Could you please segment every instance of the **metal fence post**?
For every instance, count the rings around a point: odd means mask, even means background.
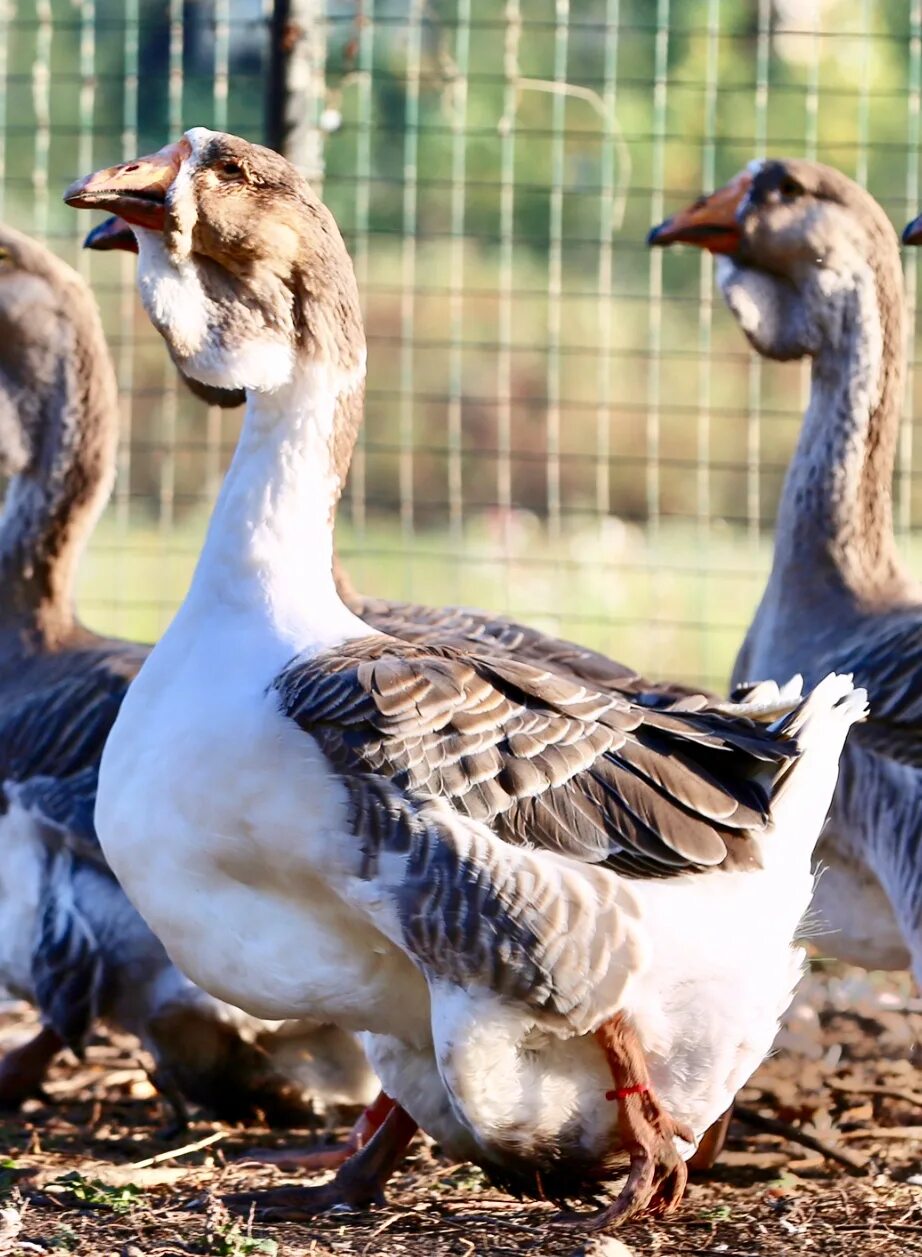
[[[323,174],[323,136],[319,123],[325,100],[326,0],[272,0],[265,123],[266,143],[293,162],[313,184],[321,183]]]

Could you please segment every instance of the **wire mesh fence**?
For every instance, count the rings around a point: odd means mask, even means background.
[[[0,12],[0,213],[14,225],[43,236],[90,277],[101,302],[122,387],[123,425],[119,486],[85,569],[82,608],[95,625],[148,639],[160,632],[181,596],[239,420],[187,397],[133,297],[133,259],[79,254],[83,221],[60,206],[60,192],[74,174],[155,148],[193,124],[264,138],[279,126],[279,98],[266,93],[291,44],[310,45],[289,76],[287,107],[299,125],[294,147],[321,181],[356,261],[370,341],[366,424],[339,522],[338,545],[356,584],[367,592],[504,609],[617,654],[646,671],[722,685],[766,572],[780,481],[797,432],[806,381],[803,368],[760,364],[714,294],[711,258],[691,250],[664,255],[643,246],[649,225],[761,154],[818,156],[868,184],[898,226],[919,208],[922,0],[322,0],[264,7],[252,0],[9,0]],[[907,547],[922,507],[911,416],[922,411],[911,372],[897,479],[897,520]],[[915,260],[906,257],[907,294],[915,305]]]

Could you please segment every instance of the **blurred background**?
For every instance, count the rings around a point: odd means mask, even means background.
[[[649,252],[643,242],[649,226],[759,155],[806,155],[832,163],[870,187],[899,227],[920,208],[919,169],[922,0],[276,0],[3,0],[0,15],[0,215],[50,243],[90,279],[101,303],[123,394],[119,485],[83,571],[81,607],[92,626],[151,641],[162,631],[184,592],[214,494],[232,449],[241,416],[207,409],[183,390],[133,294],[134,258],[79,252],[88,219],[64,208],[60,193],[77,174],[155,149],[197,124],[280,145],[320,184],[355,258],[369,330],[367,423],[338,522],[338,545],[358,588],[370,593],[501,609],[610,652],[647,672],[723,687],[766,573],[781,478],[796,436],[807,380],[803,367],[758,363],[714,292],[711,259],[693,250]],[[914,456],[915,371],[910,372],[896,490],[899,537],[913,558],[913,527],[922,517],[921,454]],[[916,305],[916,257],[905,257],[909,303]]]

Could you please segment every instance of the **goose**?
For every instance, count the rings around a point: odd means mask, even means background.
[[[852,673],[870,695],[871,717],[847,742],[830,819],[817,852],[825,871],[818,882],[815,909],[832,931],[822,937],[824,949],[842,960],[874,969],[911,969],[922,984],[922,728],[917,694],[922,682],[922,589],[900,558],[893,533],[891,489],[903,391],[905,358],[902,277],[897,237],[881,206],[862,188],[835,168],[792,159],[755,161],[723,188],[653,230],[653,245],[687,241],[717,253],[717,278],[727,305],[754,349],[769,360],[811,359],[811,390],[799,438],[782,490],[771,573],[733,669],[735,684],[753,676],[782,679],[794,665],[810,685],[832,668]]]
[[[479,646],[488,641],[490,648],[563,672],[603,690],[616,690],[647,704],[666,705],[681,704],[684,710],[704,709],[728,712],[732,710],[717,696],[674,682],[654,682],[619,662],[577,644],[538,631],[511,618],[464,607],[434,607],[359,594],[334,551],[333,573],[338,595],[348,608],[369,625],[407,641],[424,641],[427,637]],[[362,1147],[389,1111],[389,1098],[382,1093],[362,1113],[346,1141],[326,1147],[320,1155],[314,1147],[300,1149],[287,1146],[280,1154],[264,1149],[249,1149],[248,1159],[273,1161],[289,1168],[333,1168]],[[88,231],[82,247],[99,252],[121,251],[138,254],[138,243],[132,226],[112,215]],[[687,1164],[690,1174],[709,1172],[717,1162],[725,1144],[733,1111],[732,1104],[702,1137]],[[186,377],[178,366],[180,376],[193,393],[206,403],[224,408],[236,408],[245,402],[245,390],[221,389]]]
[[[407,641],[424,641],[427,637],[480,646],[489,641],[490,648],[561,671],[603,690],[614,689],[647,704],[668,705],[680,703],[685,710],[699,709],[730,710],[719,697],[675,682],[653,682],[627,666],[580,645],[538,631],[511,618],[464,607],[434,607],[360,595],[334,551],[333,572],[338,596],[356,615],[371,626]],[[382,1094],[362,1113],[346,1142],[324,1148],[323,1163],[329,1169],[362,1147],[388,1111],[388,1098]],[[121,251],[138,254],[138,243],[131,225],[112,215],[87,232],[83,247],[100,252]],[[724,1146],[732,1114],[732,1105],[703,1136],[688,1163],[689,1173],[708,1172],[714,1167]],[[185,377],[180,367],[179,374],[189,388],[207,403],[233,409],[246,401],[244,390],[220,389]],[[279,1155],[251,1148],[249,1157],[284,1163],[286,1168],[314,1168],[319,1164],[316,1148],[294,1149],[289,1145]]]
[[[180,973],[115,881],[99,849],[92,818],[101,749],[126,691],[148,653],[148,647],[101,637],[82,626],[74,611],[74,585],[80,554],[106,501],[114,478],[117,432],[117,388],[95,302],[81,277],[45,247],[9,227],[0,226],[0,466],[10,480],[0,527],[0,932],[0,983],[38,1007],[43,1023],[38,1035],[0,1060],[0,1105],[13,1108],[39,1089],[53,1057],[65,1046],[80,1054],[95,1023],[102,1018],[137,1036],[155,1060],[154,1080],[182,1123],[188,1098],[233,1121],[264,1113],[273,1123],[305,1125],[313,1114],[304,1083],[321,1086],[328,1102],[366,1102],[375,1082],[351,1036],[299,1027],[267,1025],[206,995]],[[283,1068],[273,1062],[273,1054],[291,1056],[297,1063]]]
[[[614,1200],[578,1219],[601,1229],[642,1211],[674,1209],[685,1187],[685,1158],[767,1051],[804,961],[793,939],[812,892],[811,854],[828,806],[847,729],[864,715],[865,697],[845,676],[829,675],[804,700],[798,683],[753,689],[740,715],[660,710],[483,645],[403,640],[371,628],[340,600],[332,569],[332,521],[362,411],[365,347],[354,273],[335,221],[294,167],[278,154],[230,135],[195,127],[156,154],[81,177],[65,193],[68,205],[117,213],[136,230],[141,301],[184,372],[211,386],[246,390],[245,421],[185,601],[128,692],[103,753],[95,823],[110,864],[179,967],[204,988],[260,1017],[312,1016],[361,1032],[392,1107],[369,1142],[328,1183],[260,1194],[260,1206],[275,1216],[306,1217],[335,1203],[373,1203],[418,1126],[514,1191],[564,1202],[595,1197],[626,1162],[628,1179]]]

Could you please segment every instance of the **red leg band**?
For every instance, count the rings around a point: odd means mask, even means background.
[[[636,1084],[630,1086],[605,1092],[605,1099],[608,1101],[620,1100],[632,1095],[647,1093],[650,1089],[647,1084]]]

